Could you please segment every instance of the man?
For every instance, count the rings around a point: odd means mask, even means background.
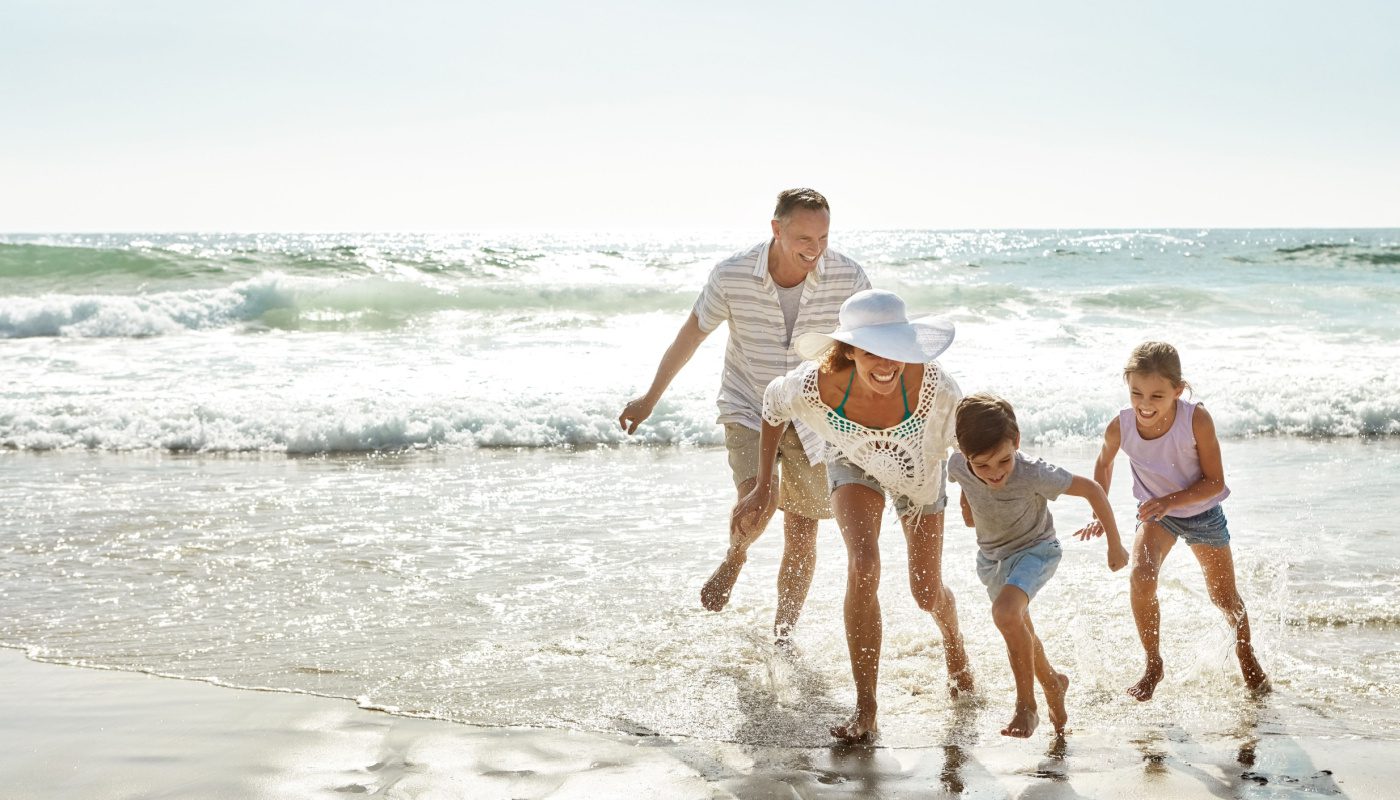
[[[720,262],[713,270],[692,311],[661,360],[649,391],[628,403],[618,420],[629,435],[651,414],[661,396],[704,339],[722,323],[728,322],[729,334],[718,406],[738,499],[744,498],[757,482],[763,393],[768,383],[801,363],[791,344],[799,334],[835,330],[841,304],[854,293],[871,287],[858,263],[826,248],[831,217],[828,201],[816,190],[801,188],[780,192],[771,224],[772,238]],[[797,620],[811,584],[815,559],[817,519],[831,517],[821,439],[797,422],[786,431],[780,445],[775,507],[784,510],[784,549],[778,582],[778,604],[773,631],[780,642],[786,641]],[[719,612],[727,603],[750,546],[761,535],[776,509],[771,504],[751,525],[732,534],[726,557],[701,590],[702,606]]]

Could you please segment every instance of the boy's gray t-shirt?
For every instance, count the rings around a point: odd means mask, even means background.
[[[1055,499],[1070,487],[1073,477],[1070,472],[1039,459],[1032,460],[1017,450],[1012,473],[1002,488],[993,490],[972,473],[966,458],[960,453],[953,453],[948,462],[948,478],[958,483],[972,510],[978,544],[984,556],[993,561],[999,561],[1022,549],[1056,536],[1047,501]]]

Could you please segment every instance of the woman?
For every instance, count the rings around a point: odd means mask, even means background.
[[[882,627],[877,591],[880,574],[878,539],[886,495],[893,497],[907,540],[911,590],[920,608],[931,613],[942,632],[951,694],[972,691],[972,679],[957,622],[955,600],[940,578],[946,479],[946,454],[953,441],[955,409],[962,392],[934,359],[953,342],[953,324],[931,317],[909,322],[902,299],[890,292],[868,289],[851,296],[840,309],[838,329],[830,334],[805,334],[796,341],[797,352],[807,361],[787,375],[771,381],[764,395],[759,477],[755,489],[734,508],[731,530],[740,535],[771,506],[777,493],[772,478],[778,442],[790,420],[800,420],[827,441],[827,471],[832,506],[849,554],[844,617],[858,704],[851,719],[830,729],[833,736],[847,742],[870,742],[876,731],[876,694]]]

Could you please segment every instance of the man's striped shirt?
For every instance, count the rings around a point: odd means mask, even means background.
[[[826,250],[812,273],[805,278],[801,301],[791,338],[787,330],[776,287],[767,269],[771,239],[723,260],[713,270],[693,309],[702,331],[708,334],[727,321],[730,329],[718,402],[720,424],[735,422],[755,430],[761,430],[763,393],[769,382],[789,372],[802,361],[790,343],[806,332],[829,333],[837,328],[839,308],[855,292],[870,288],[870,283],[859,264],[836,251]],[[810,461],[821,461],[825,443],[803,423],[794,423]]]

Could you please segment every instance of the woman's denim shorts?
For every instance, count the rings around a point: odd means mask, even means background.
[[[887,493],[877,480],[863,469],[843,456],[835,456],[826,465],[829,492],[833,492],[840,486],[853,483],[869,487],[883,496]],[[946,468],[945,468],[938,498],[933,503],[922,506],[921,515],[931,515],[944,511],[947,504],[946,481]],[[895,499],[895,509],[901,518],[909,516],[914,508],[906,497],[900,496]]]
[[[1164,516],[1154,521],[1175,537],[1189,545],[1202,544],[1214,547],[1228,546],[1230,539],[1226,518],[1221,505],[1217,505],[1199,514],[1188,517]]]

